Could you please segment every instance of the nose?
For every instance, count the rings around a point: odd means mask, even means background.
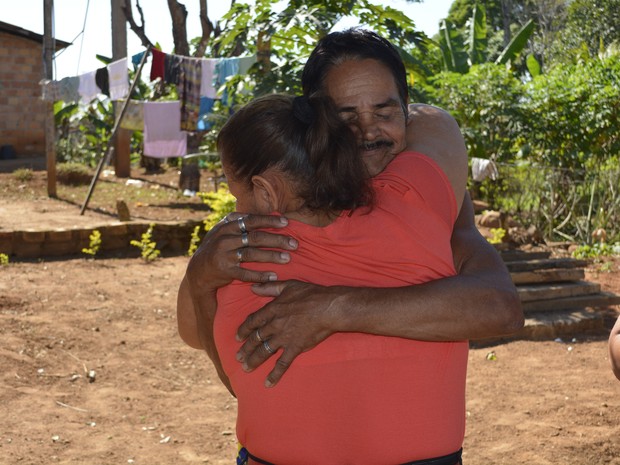
[[[357,123],[360,131],[364,140],[372,140],[376,139],[379,135],[379,129],[376,121],[372,114],[373,113],[366,112],[358,115],[358,119]]]

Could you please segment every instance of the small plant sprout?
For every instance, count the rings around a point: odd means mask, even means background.
[[[130,243],[130,244],[139,248],[141,252],[141,258],[147,262],[155,261],[159,256],[160,252],[157,248],[156,242],[152,240],[153,229],[155,225],[152,222],[146,232],[141,235],[141,241],[133,240]]]
[[[9,257],[7,254],[1,253],[0,254],[0,266],[8,265],[9,263]]]
[[[189,247],[187,254],[187,255],[191,257],[196,251],[199,245],[201,239],[200,236],[200,232],[202,228],[203,227],[199,225],[194,228],[194,229],[191,235]]]
[[[89,248],[83,248],[82,251],[84,253],[90,255],[94,257],[98,252],[100,248],[102,243],[101,234],[98,230],[94,230],[89,237]]]
[[[497,244],[501,243],[506,234],[506,230],[502,228],[493,228],[489,231],[491,232],[491,236],[492,237],[488,238],[488,242],[492,244]]]

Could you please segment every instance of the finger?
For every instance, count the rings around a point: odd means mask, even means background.
[[[242,262],[256,262],[275,263],[284,264],[289,262],[291,257],[289,253],[285,251],[267,250],[251,246],[242,249]]]
[[[288,220],[284,217],[272,215],[257,215],[251,214],[249,215],[235,212],[227,215],[228,221],[223,225],[227,228],[227,232],[235,234],[241,234],[242,232],[241,224],[238,220],[243,217],[243,224],[248,232],[258,229],[271,228],[281,228],[288,225]]]
[[[246,340],[250,334],[258,329],[260,329],[263,339],[267,339],[271,337],[271,334],[265,326],[268,322],[266,314],[264,311],[259,310],[249,315],[248,315],[244,321],[239,327],[237,331],[236,340],[239,342]]]
[[[291,350],[285,350],[281,356],[277,360],[274,368],[268,375],[264,383],[265,387],[269,388],[275,386],[279,381],[291,365],[294,359],[300,353],[295,353]]]
[[[271,336],[264,334],[267,331],[261,327],[261,340],[260,342],[256,336],[256,330],[252,331],[245,340],[243,344],[236,354],[236,360],[243,364],[243,369],[249,371],[255,368],[261,363],[269,358],[273,353],[266,349],[264,342],[269,340]],[[275,348],[272,347],[273,341],[268,343],[271,350],[275,352]],[[248,363],[249,359],[253,362]],[[256,365],[253,363],[259,363]]]
[[[251,352],[247,353],[242,362],[242,367],[244,371],[249,372],[253,371],[254,369],[262,364],[278,352],[279,347],[273,338],[257,344],[254,337],[249,337],[244,345],[252,346],[255,348]]]
[[[266,248],[264,247],[287,250],[295,250],[298,246],[298,242],[293,238],[289,236],[260,230],[248,230],[247,236],[248,246],[255,247]],[[237,240],[239,244],[243,245],[241,235],[239,235]]]
[[[268,297],[278,297],[283,291],[286,287],[287,283],[283,281],[277,282],[261,281],[261,284],[257,284],[252,286],[252,290],[256,295]]]

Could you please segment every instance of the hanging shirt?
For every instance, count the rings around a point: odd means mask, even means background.
[[[497,167],[493,160],[485,159],[478,158],[474,157],[471,162],[472,178],[476,181],[480,182],[488,177],[492,180],[496,180],[499,175]]]
[[[177,85],[179,82],[181,70],[182,57],[177,55],[171,54],[166,54],[164,61],[164,82]]]
[[[136,70],[140,63],[142,59],[142,58],[146,52],[144,51],[133,55],[131,58],[132,64],[134,68],[134,70]],[[151,73],[152,71],[152,66],[151,68]],[[151,80],[153,80],[152,77]]]
[[[109,75],[107,67],[103,67],[96,70],[95,79],[96,84],[99,88],[101,93],[109,97],[110,96],[109,81]]]
[[[46,101],[63,101],[68,103],[79,101],[79,95],[78,91],[80,79],[76,76],[71,77],[66,77],[59,81],[54,81],[44,80],[40,81],[42,88],[42,99]]]
[[[81,101],[85,103],[90,103],[100,92],[100,90],[96,83],[96,71],[92,71],[79,75],[79,84],[78,91]]]
[[[197,127],[200,105],[200,95],[202,68],[201,59],[186,57],[182,57],[181,64],[181,71],[178,84],[177,89],[181,103],[181,129],[188,131],[195,131]]]
[[[201,59],[202,72],[200,90],[200,96],[215,99],[217,94],[217,88],[214,84],[216,68],[219,59]]]
[[[257,55],[251,55],[253,56],[245,57],[241,57],[239,58],[238,73],[242,75],[247,74],[252,66],[257,62]]]
[[[198,121],[196,130],[203,131],[208,130],[212,127],[213,123],[208,116],[211,114],[215,101],[216,100],[208,97],[200,97],[200,105]]]
[[[123,99],[128,96],[129,90],[128,62],[126,57],[111,63],[107,67],[109,75],[110,98],[113,100],[118,100]]]
[[[151,81],[159,78],[163,80],[165,72],[165,60],[166,54],[156,49],[151,49],[152,57],[150,77]]]
[[[234,57],[232,58],[225,58],[220,60],[217,65],[216,70],[216,87],[218,88],[225,84],[228,77],[238,74],[239,70],[239,57]],[[226,105],[227,103],[227,93],[225,90],[221,98],[222,102]]]
[[[187,151],[187,134],[180,130],[180,119],[181,107],[179,101],[168,101],[164,102],[145,102],[143,106],[144,118],[144,155],[159,158],[177,157],[186,155]]]

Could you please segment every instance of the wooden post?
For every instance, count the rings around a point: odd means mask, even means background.
[[[49,197],[57,197],[56,184],[56,147],[55,143],[56,135],[53,109],[55,103],[46,101],[45,104],[45,134],[46,156],[47,180],[47,191]],[[53,0],[44,0],[44,23],[43,58],[43,79],[53,80],[53,62],[54,48],[52,32]]]
[[[112,59],[115,61],[127,56],[127,36],[126,19],[124,15],[123,8],[126,0],[111,0],[112,44]],[[120,178],[126,178],[130,177],[130,144],[132,132],[123,128],[119,128],[114,144],[114,159],[115,175]],[[119,114],[121,106],[115,102],[114,107],[115,119]]]

